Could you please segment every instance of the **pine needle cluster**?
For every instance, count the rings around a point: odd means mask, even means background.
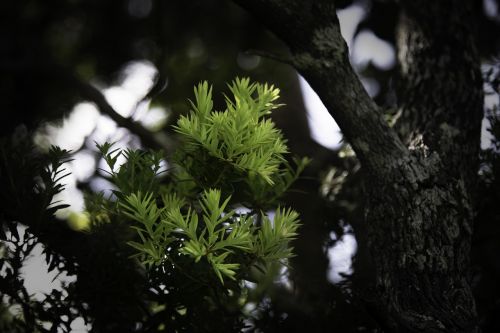
[[[292,168],[285,158],[288,148],[281,132],[269,117],[272,110],[281,105],[275,103],[279,96],[279,89],[267,84],[251,83],[249,79],[236,79],[229,87],[231,97],[225,96],[226,108],[223,112],[213,110],[212,89],[205,81],[194,88],[195,101],[191,101],[191,113],[180,117],[175,128],[182,142],[171,162],[173,166],[167,170],[161,168],[162,160],[161,153],[127,149],[114,149],[112,144],[97,145],[109,168],[109,177],[116,187],[114,203],[106,203],[107,207],[93,207],[102,213],[105,208],[112,214],[122,216],[129,220],[138,235],[127,243],[137,251],[135,256],[148,268],[161,266],[165,271],[178,270],[200,283],[211,285],[215,278],[222,286],[229,280],[240,282],[251,277],[252,269],[257,268],[264,272],[268,266],[278,262],[285,263],[292,255],[291,241],[296,237],[299,220],[297,212],[280,206],[280,198],[298,176],[307,163],[307,159],[295,160],[296,168]],[[198,275],[187,268],[202,261],[211,269]],[[117,162],[119,156],[125,157],[125,163],[118,167]],[[273,213],[274,218],[270,218],[269,213]]]

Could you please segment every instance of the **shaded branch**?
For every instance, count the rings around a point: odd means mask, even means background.
[[[245,51],[245,54],[258,56],[280,62],[284,64],[293,66],[294,68],[294,63],[293,59],[286,57],[286,56],[274,53],[261,50],[250,49],[250,50]]]
[[[138,135],[143,143],[147,146],[154,149],[161,149],[167,152],[172,150],[172,141],[162,133],[153,133],[133,119],[121,116],[109,103],[101,91],[95,87],[79,78],[69,69],[62,66],[54,62],[49,59],[43,58],[44,62],[39,59],[35,62],[22,62],[10,63],[7,65],[0,65],[0,73],[7,73],[12,72],[16,73],[23,72],[55,76],[65,83],[75,88],[82,98],[95,104],[98,109],[104,114],[108,116],[120,126],[126,128],[134,134]],[[143,100],[148,98],[149,93]]]
[[[80,79],[74,74],[63,68],[59,67],[58,73],[78,89],[82,96],[84,98],[94,103],[102,113],[107,115],[121,127],[124,127],[140,137],[141,141],[147,146],[157,149],[161,149],[167,152],[171,150],[171,144],[166,138],[162,138],[147,129],[137,122],[130,118],[123,117],[110,105],[101,91],[100,91],[89,83]]]
[[[365,169],[373,175],[382,176],[386,166],[406,155],[408,151],[396,134],[388,125],[378,107],[367,93],[358,77],[350,65],[347,46],[340,33],[340,26],[332,0],[304,1],[257,0],[253,1],[233,0],[238,4],[252,13],[289,46],[292,56],[292,64],[307,81],[319,96],[339,126],[347,140],[352,146]]]

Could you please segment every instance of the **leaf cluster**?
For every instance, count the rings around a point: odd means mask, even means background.
[[[308,162],[307,158],[294,160],[297,169],[292,168],[285,158],[288,148],[281,132],[269,117],[271,111],[282,105],[274,103],[279,97],[279,89],[267,84],[251,83],[248,78],[240,79],[236,78],[228,87],[233,96],[225,96],[226,110],[217,112],[213,107],[212,88],[204,81],[194,88],[195,101],[190,101],[192,109],[188,115],[181,116],[175,128],[183,140],[183,147],[178,150],[175,160],[178,165],[185,170],[200,187],[210,187],[219,188],[228,193],[234,193],[236,187],[240,187],[236,199],[245,204],[258,207],[264,210],[276,205],[276,201],[292,184]]]
[[[174,194],[163,194],[161,209],[152,199],[152,195],[132,194],[126,197],[125,202],[120,203],[123,213],[140,224],[133,226],[139,236],[141,242],[129,241],[130,245],[139,251],[138,254],[146,265],[160,265],[165,262],[174,262],[179,254],[191,257],[195,263],[203,259],[209,263],[220,282],[224,284],[224,278],[235,279],[236,274],[241,265],[248,265],[251,257],[255,264],[285,259],[292,256],[292,250],[288,243],[297,235],[298,214],[292,210],[278,208],[273,222],[264,214],[261,227],[255,224],[255,216],[251,214],[237,214],[233,209],[226,209],[231,197],[222,201],[220,190],[210,189],[203,192],[195,204],[191,206]],[[183,243],[177,252],[168,250],[171,245],[177,243]]]
[[[43,300],[33,298],[26,288],[24,266],[28,258],[33,255],[35,247],[52,242],[59,235],[52,233],[56,225],[55,211],[68,206],[54,200],[54,196],[64,190],[63,180],[69,174],[63,164],[71,160],[68,151],[52,146],[48,152],[39,151],[34,146],[25,128],[19,127],[11,137],[0,138],[0,208],[0,292],[2,299],[0,306],[0,332],[49,332],[57,330],[63,332],[71,332],[71,322],[78,316],[86,317],[81,302],[68,295],[63,296],[62,291],[56,289],[44,296]],[[76,265],[50,247],[44,247],[43,252],[49,272],[57,269],[71,275]],[[71,294],[73,285],[62,283],[65,290]]]
[[[269,117],[270,112],[277,107],[278,89],[266,84],[250,83],[249,79],[236,79],[229,87],[231,97],[226,96],[226,110],[218,111],[213,110],[212,88],[205,82],[195,87],[195,101],[191,103],[191,113],[181,117],[175,127],[181,143],[175,154],[167,158],[160,152],[116,148],[112,142],[96,145],[108,167],[101,174],[114,185],[110,196],[100,193],[87,193],[85,200],[90,227],[83,233],[66,230],[59,235],[71,236],[55,243],[54,213],[65,205],[53,201],[54,195],[65,189],[61,182],[68,174],[63,165],[70,160],[68,152],[53,146],[48,154],[38,154],[26,140],[0,147],[0,178],[3,186],[2,201],[6,204],[0,213],[2,224],[0,236],[28,253],[39,240],[34,238],[25,242],[18,234],[18,220],[31,227],[25,233],[39,237],[49,245],[44,251],[51,270],[57,268],[79,278],[63,288],[74,291],[65,299],[55,291],[45,301],[53,305],[47,310],[35,309],[30,295],[15,293],[15,285],[22,284],[19,271],[24,255],[18,254],[1,259],[0,264],[11,273],[1,278],[13,304],[20,304],[25,308],[24,319],[12,321],[12,317],[0,321],[14,327],[25,325],[44,331],[37,317],[58,316],[57,304],[67,301],[76,309],[66,322],[52,320],[53,328],[67,330],[73,317],[79,315],[96,327],[113,329],[117,318],[121,318],[119,327],[130,327],[137,322],[145,329],[187,332],[220,331],[229,327],[240,330],[244,325],[244,305],[249,299],[248,281],[272,281],[293,254],[291,243],[297,235],[299,216],[293,209],[282,207],[280,201],[307,163],[306,159],[289,162],[286,157],[288,150],[285,139]],[[118,296],[131,306],[124,306],[126,315],[115,314],[107,305],[107,298],[118,302]],[[80,248],[64,250],[64,256],[53,251],[68,240]],[[130,288],[130,295],[120,295],[124,288]],[[94,274],[99,277],[99,284],[95,284]],[[0,317],[7,313],[0,307]]]
[[[280,104],[275,104],[280,90],[266,84],[250,83],[249,79],[236,79],[229,87],[231,97],[225,96],[226,110],[218,111],[213,110],[212,89],[205,81],[194,88],[195,99],[190,114],[180,117],[175,128],[182,142],[169,162],[158,152],[114,148],[110,142],[97,146],[108,166],[107,177],[116,187],[112,197],[105,198],[103,194],[90,195],[87,199],[87,209],[95,228],[105,220],[119,220],[127,222],[134,231],[127,242],[135,252],[134,256],[145,267],[151,279],[166,284],[170,301],[175,293],[182,292],[186,295],[198,290],[193,302],[174,300],[175,309],[183,308],[181,317],[193,316],[198,303],[213,309],[223,309],[229,306],[241,313],[247,292],[245,281],[253,281],[266,274],[276,274],[276,265],[283,265],[294,254],[290,242],[298,235],[299,215],[291,209],[282,207],[279,200],[297,178],[308,161],[304,159],[289,163],[286,158],[288,150],[285,139],[268,116]],[[175,310],[174,318],[179,318],[179,311]],[[121,156],[125,162],[118,166]],[[169,164],[168,170],[161,167]]]
[[[20,221],[35,228],[39,228],[42,222],[51,219],[56,211],[69,206],[54,201],[54,196],[64,190],[65,186],[61,181],[70,174],[63,165],[71,160],[68,151],[52,146],[47,153],[42,153],[35,148],[28,135],[25,128],[19,127],[10,138],[0,138],[0,188],[0,200],[2,207],[0,214],[0,221],[8,225],[11,232],[16,233],[17,229],[10,221]]]

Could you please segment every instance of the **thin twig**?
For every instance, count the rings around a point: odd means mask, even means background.
[[[133,133],[139,136],[141,140],[145,145],[155,149],[161,149],[167,152],[172,150],[172,142],[165,136],[160,133],[158,134],[151,132],[139,123],[130,118],[121,116],[109,103],[101,91],[89,83],[81,79],[69,69],[61,65],[56,63],[51,59],[44,58],[44,62],[29,63],[21,62],[12,63],[7,66],[0,65],[0,73],[21,72],[25,71],[38,73],[44,75],[56,76],[77,89],[83,98],[95,104],[100,111],[108,116],[120,126],[129,130]]]
[[[275,61],[289,65],[293,67],[294,67],[294,62],[293,58],[271,52],[260,50],[250,49],[244,52],[244,53],[248,55],[252,55],[259,56],[261,57],[270,59]]]
[[[144,144],[153,148],[169,151],[170,145],[168,142],[162,142],[155,134],[144,127],[139,123],[130,118],[123,117],[110,105],[101,91],[89,83],[82,80],[72,73],[65,71],[62,74],[72,83],[78,88],[82,96],[95,104],[101,112],[107,115],[120,126],[130,130],[133,133],[140,137]]]

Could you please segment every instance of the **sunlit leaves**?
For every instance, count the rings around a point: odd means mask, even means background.
[[[211,265],[222,283],[222,274],[232,278],[236,272],[231,270],[239,265],[225,263],[224,259],[232,252],[231,248],[246,251],[251,251],[251,242],[249,232],[239,232],[240,224],[236,222],[231,224],[229,222],[235,211],[224,212],[230,198],[228,198],[221,202],[221,193],[217,190],[209,189],[203,193],[197,205],[202,209],[197,213],[190,209],[184,214],[181,213],[179,205],[174,205],[165,212],[162,222],[170,226],[175,233],[185,235],[187,238],[179,252],[191,256],[197,262],[204,256]],[[229,233],[230,237],[227,236],[229,225],[231,225],[234,230]],[[248,225],[242,224],[241,229],[248,229]],[[203,222],[199,225],[199,215]],[[233,237],[237,235],[240,237]]]
[[[207,82],[200,83],[195,89],[195,100],[192,104],[192,110],[190,114],[180,118],[175,129],[185,140],[185,149],[187,153],[207,154],[230,166],[232,171],[249,182],[248,175],[255,175],[261,178],[270,185],[274,185],[274,178],[284,160],[283,154],[287,153],[287,148],[283,136],[271,120],[265,117],[274,109],[281,105],[273,103],[279,96],[279,89],[275,88],[266,84],[250,83],[249,79],[237,79],[228,87],[232,94],[231,98],[226,95],[226,109],[222,111],[213,111],[212,91]],[[186,156],[181,153],[180,164],[189,169],[203,167],[195,163],[188,166],[184,161]],[[213,183],[207,185],[216,186],[220,184]],[[193,174],[198,174],[195,169]]]
[[[174,240],[182,241],[183,245],[180,249],[180,253],[191,257],[198,263],[203,257],[210,263],[220,282],[224,283],[223,276],[233,279],[240,265],[236,260],[238,255],[253,255],[257,261],[274,261],[289,258],[292,254],[289,243],[297,235],[296,231],[299,225],[298,214],[290,209],[277,209],[273,222],[264,213],[262,227],[255,224],[256,216],[251,214],[239,215],[232,210],[226,210],[230,197],[222,200],[220,191],[213,189],[204,191],[197,203],[198,211],[190,207],[182,213],[181,208],[185,204],[174,195],[164,196],[163,202],[172,204],[168,207],[159,208],[153,198],[152,194],[143,195],[139,193],[126,196],[124,202],[120,202],[123,214],[140,223],[131,227],[137,231],[141,242],[130,241],[129,244],[137,250],[145,264],[158,264],[167,259],[166,247]]]
[[[137,235],[127,243],[135,249],[137,258],[149,268],[161,266],[165,271],[176,270],[187,279],[212,286],[217,280],[222,285],[245,278],[254,266],[269,267],[292,256],[291,241],[296,237],[299,224],[298,214],[291,209],[277,208],[279,199],[297,178],[307,163],[307,159],[295,160],[292,167],[285,159],[287,148],[283,136],[268,116],[272,110],[281,105],[275,103],[279,96],[279,90],[267,84],[252,83],[247,79],[237,79],[228,87],[232,97],[226,96],[226,108],[223,112],[214,110],[211,87],[205,82],[196,85],[190,114],[180,117],[175,128],[183,140],[175,156],[176,166],[167,171],[166,183],[159,183],[162,156],[158,153],[127,149],[113,149],[113,144],[106,143],[98,147],[110,170],[105,172],[116,187],[116,205],[111,210],[123,219],[128,220]],[[252,209],[246,213],[238,213],[237,208],[243,205]],[[274,219],[269,218],[267,211],[275,210]],[[195,267],[206,267],[202,272],[194,272]],[[93,207],[93,211],[99,212],[99,207]]]

